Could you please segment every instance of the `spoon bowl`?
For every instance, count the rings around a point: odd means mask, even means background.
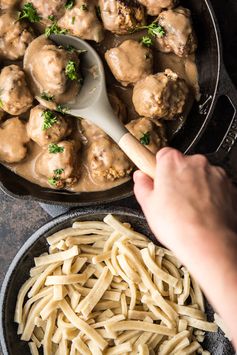
[[[67,111],[70,115],[88,120],[96,125],[100,128],[114,140],[139,169],[154,179],[156,161],[155,160],[155,156],[132,135],[128,131],[116,116],[109,101],[107,93],[104,67],[101,59],[95,50],[90,45],[90,44],[76,37],[68,35],[51,35],[50,39],[58,45],[62,45],[64,47],[73,46],[76,50],[84,52],[81,64],[81,71],[83,78],[83,85],[78,95],[74,101],[67,104]]]

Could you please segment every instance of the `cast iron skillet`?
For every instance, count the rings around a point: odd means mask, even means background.
[[[228,75],[223,64],[221,40],[217,21],[210,0],[182,0],[181,4],[191,9],[195,29],[198,36],[199,48],[197,54],[197,62],[199,74],[199,82],[202,96],[199,103],[195,103],[189,116],[185,124],[172,141],[171,145],[188,154],[194,153],[198,142],[203,137],[205,132],[210,125],[213,118],[214,109],[219,98],[223,95],[227,97],[234,110],[234,115],[230,118],[227,128],[226,126],[222,133],[223,140],[207,155],[211,162],[221,165],[222,162],[232,148],[237,138],[237,116],[236,112],[237,104],[237,92]],[[108,203],[128,197],[132,195],[132,182],[130,181],[120,186],[104,192],[82,193],[72,193],[64,191],[57,191],[44,188],[31,183],[11,172],[1,165],[0,174],[0,185],[5,192],[15,197],[35,200],[50,204],[62,204],[70,206],[74,206],[93,205],[103,203]],[[223,116],[222,120],[226,120]]]
[[[114,207],[106,208],[102,208],[90,208],[74,211],[56,218],[35,232],[26,242],[17,254],[10,266],[2,286],[0,301],[0,338],[3,351],[3,355],[28,355],[29,351],[27,343],[20,341],[17,335],[17,326],[14,322],[14,311],[17,294],[21,286],[29,276],[29,270],[33,265],[33,258],[48,250],[48,246],[45,239],[51,234],[61,229],[69,227],[75,220],[102,220],[107,213],[112,213],[123,221],[131,223],[135,230],[148,236],[152,241],[157,243],[149,228],[143,215],[139,212],[124,208],[123,209]],[[207,333],[206,339],[203,347],[214,355],[234,355],[233,349],[229,341],[224,336],[220,330],[217,334]],[[213,320],[213,311],[208,304],[206,309],[209,322]]]

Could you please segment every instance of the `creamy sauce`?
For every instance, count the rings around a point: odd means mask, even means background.
[[[185,120],[189,110],[192,105],[195,98],[199,99],[199,92],[197,68],[195,62],[195,56],[193,55],[186,58],[180,58],[173,54],[166,54],[154,50],[154,73],[162,71],[168,68],[175,72],[185,79],[191,89],[192,95],[190,95],[189,107],[183,117],[173,122],[164,123],[167,125],[170,139],[181,127]],[[75,192],[79,192],[100,191],[110,189],[123,183],[130,178],[124,178],[113,181],[102,182],[94,181],[89,170],[87,158],[89,144],[98,137],[96,132],[94,136],[91,132],[89,138],[84,136],[79,129],[74,129],[74,133],[68,138],[79,139],[82,141],[82,147],[79,153],[79,160],[78,172],[79,180],[75,185],[66,189]],[[124,122],[126,123],[139,117],[132,104],[132,87],[124,87],[117,82],[112,75],[104,59],[104,55],[107,49],[115,47],[127,39],[139,39],[143,36],[142,32],[131,35],[117,36],[107,31],[104,41],[98,44],[92,44],[104,60],[108,88],[113,88],[118,95],[125,104],[127,108],[127,117]],[[35,166],[37,160],[42,153],[44,148],[31,141],[28,147],[28,154],[24,161],[16,164],[6,164],[6,166],[19,175],[34,183],[46,188],[50,188],[46,177],[36,175]],[[76,122],[74,126],[79,126]]]

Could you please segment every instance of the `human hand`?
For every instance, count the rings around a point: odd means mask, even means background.
[[[184,245],[188,246],[189,242],[193,245],[193,241],[191,237],[197,231],[205,237],[206,233],[200,233],[204,230],[210,232],[215,236],[217,232],[236,228],[236,216],[234,207],[235,203],[236,192],[226,175],[223,169],[216,167],[210,165],[205,157],[200,155],[186,156],[176,150],[169,148],[164,148],[158,152],[156,174],[154,182],[147,176],[139,171],[135,172],[134,177],[135,185],[134,189],[136,197],[142,208],[152,230],[162,243],[174,251],[182,256]]]

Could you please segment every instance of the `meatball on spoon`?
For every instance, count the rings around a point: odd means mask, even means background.
[[[115,115],[112,108],[107,95],[105,76],[103,64],[100,58],[96,52],[87,42],[69,35],[53,35],[50,37],[57,45],[61,45],[65,47],[72,46],[76,49],[85,51],[81,64],[81,70],[84,80],[84,82],[78,96],[74,102],[67,104],[68,113],[73,116],[83,118],[92,122],[100,128],[114,140],[139,169],[154,179],[156,161],[155,156],[132,135],[128,131]]]

